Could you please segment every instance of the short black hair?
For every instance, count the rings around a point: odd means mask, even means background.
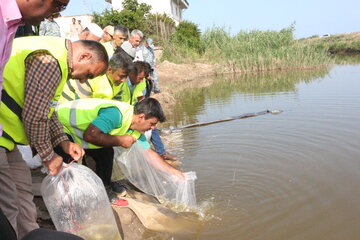
[[[92,52],[93,54],[93,58],[95,62],[102,62],[106,65],[106,69],[108,68],[108,64],[109,58],[108,60],[108,55],[104,46],[100,43],[95,41],[87,40],[79,40],[84,48]]]
[[[114,54],[109,61],[109,67],[110,67],[115,71],[118,69],[124,69],[128,72],[130,68],[132,68],[133,63],[131,59],[125,51],[119,51],[115,53]]]
[[[159,122],[164,122],[166,119],[165,115],[159,102],[159,101],[154,98],[146,98],[141,101],[136,103],[134,106],[134,114],[138,115],[139,114],[145,114],[145,119],[153,118],[153,117],[157,118]]]
[[[149,74],[151,70],[150,65],[147,63],[143,61],[137,61],[133,63],[133,68],[129,70],[131,71],[129,72],[135,73],[137,75],[141,73],[142,72],[146,73],[145,74],[145,76],[146,78]]]

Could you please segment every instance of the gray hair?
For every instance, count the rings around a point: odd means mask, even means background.
[[[137,29],[134,29],[130,34],[131,37],[137,35],[138,35],[142,40],[144,36],[143,32]]]
[[[120,25],[116,25],[114,28],[114,33],[118,31],[119,31],[125,35],[127,37],[129,35],[129,31],[127,27]]]
[[[103,62],[106,66],[107,69],[108,65],[108,55],[104,46],[100,43],[95,41],[85,40],[78,40],[78,42],[80,42],[84,48],[85,49],[93,53],[93,61],[96,62]]]
[[[125,51],[116,51],[110,60],[109,62],[109,66],[115,71],[118,69],[123,69],[127,71],[128,72],[130,67],[131,69],[133,64],[132,60]]]

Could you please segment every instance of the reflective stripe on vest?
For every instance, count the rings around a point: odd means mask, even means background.
[[[49,103],[50,109],[47,117],[50,118],[54,110],[54,108],[61,94],[64,85],[68,77],[68,59],[66,45],[66,40],[61,38],[55,37],[41,36],[43,37],[28,37],[18,38],[13,41],[12,51],[11,56],[4,69],[3,77],[4,77],[2,96],[0,108],[0,121],[3,127],[4,135],[0,139],[0,145],[10,150],[14,149],[15,144],[29,144],[28,139],[25,133],[25,129],[23,124],[21,115],[24,102],[25,82],[25,60],[30,54],[36,51],[45,51],[52,55],[58,62],[61,72],[61,79],[53,97]]]
[[[71,79],[67,81],[65,85],[59,101],[59,103],[63,103],[69,101],[85,98],[90,98],[92,97],[92,93],[93,91],[88,81],[82,84],[77,80]]]
[[[117,135],[119,136],[127,134],[130,126],[133,115],[133,106],[129,105],[129,104],[117,101],[105,99],[81,99],[64,103],[58,106],[57,111],[59,121],[63,124],[65,132],[72,136],[75,142],[86,149],[102,148],[101,147],[87,142],[84,140],[83,133],[88,127],[97,117],[100,110],[106,108],[110,107],[114,107],[118,108],[122,116],[122,121],[123,122],[119,123],[120,127],[113,130],[108,134],[113,135]],[[136,138],[138,138],[142,135],[138,132],[134,130],[132,134]]]
[[[62,103],[79,99],[89,98],[93,98],[112,99],[116,97],[122,89],[123,83],[122,83],[117,86],[113,85],[109,79],[107,78],[106,73],[93,79],[89,80],[82,84],[78,81],[72,79],[67,82],[62,93],[62,95],[59,102]]]

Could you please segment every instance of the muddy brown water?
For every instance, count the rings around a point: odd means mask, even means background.
[[[196,171],[198,178],[196,185],[197,199],[207,218],[202,229],[194,239],[219,240],[251,239],[272,240],[287,239],[300,240],[317,240],[360,239],[360,65],[352,63],[352,65],[337,65],[327,70],[292,72],[276,72],[238,77],[219,77],[212,86],[187,92],[177,106],[174,115],[169,117],[168,125],[180,126],[197,122],[212,121],[228,117],[271,109],[284,110],[281,114],[274,115],[268,114],[260,116],[183,130],[163,135],[168,141],[167,149],[178,155],[182,160],[182,170],[187,171]]]

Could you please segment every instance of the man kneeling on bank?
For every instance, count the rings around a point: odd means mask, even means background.
[[[80,99],[60,104],[57,109],[58,118],[63,125],[66,133],[71,137],[73,141],[81,146],[85,149],[85,153],[95,157],[96,165],[96,172],[103,182],[106,188],[111,184],[111,178],[113,162],[113,154],[102,155],[97,158],[94,151],[103,147],[122,146],[120,147],[129,148],[137,141],[141,144],[158,166],[162,166],[169,174],[177,176],[183,179],[184,177],[183,173],[165,162],[156,152],[152,150],[144,135],[145,131],[155,128],[157,123],[165,121],[165,116],[159,102],[153,98],[148,98],[137,103],[133,106],[128,103],[104,99]]]

